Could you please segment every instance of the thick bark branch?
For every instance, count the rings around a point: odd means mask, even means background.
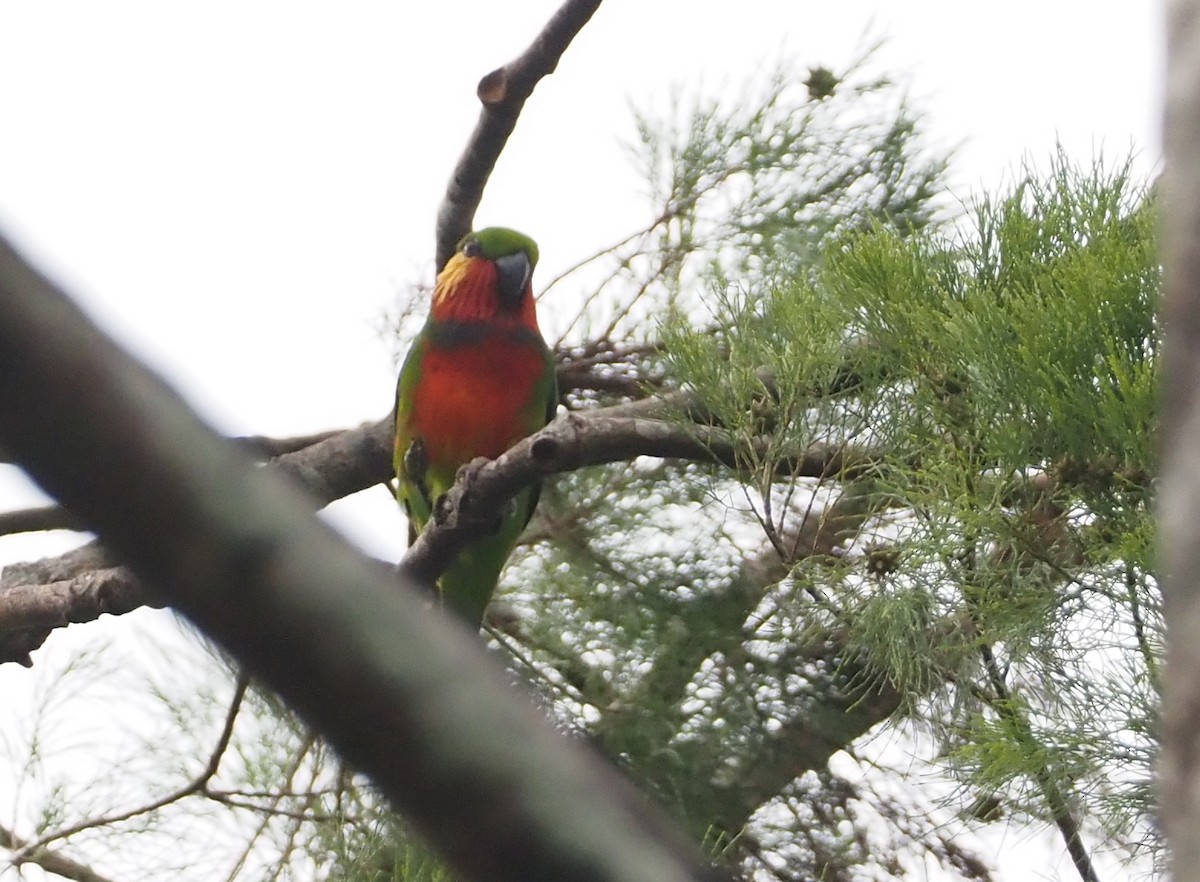
[[[281,438],[259,435],[230,439],[251,453],[296,476],[310,492],[326,504],[377,484],[384,484],[392,478],[392,420],[390,416],[376,422],[364,424],[354,429],[325,431],[309,435]],[[641,398],[647,403],[629,413],[662,414],[666,413],[667,398],[646,399],[642,382],[633,377],[615,376],[600,367],[578,368],[563,364],[558,370],[559,388],[565,392],[596,391],[614,392],[633,398]],[[49,505],[28,509],[0,512],[0,535],[61,529],[84,530],[86,526],[60,506]]]
[[[325,431],[302,436],[279,438],[259,435],[231,438],[233,442],[243,447],[257,459],[261,458],[292,473],[315,495],[328,503],[378,483],[386,483],[392,478],[392,420],[390,416],[377,422],[364,424],[354,429]],[[683,397],[679,392],[648,399],[645,382],[634,376],[613,373],[609,364],[581,365],[571,362],[567,354],[559,352],[558,385],[563,394],[596,391],[618,394],[633,399],[641,399],[627,415],[662,416]],[[33,508],[0,512],[0,535],[61,529],[84,530],[86,526],[60,506],[48,505]],[[613,416],[626,413],[613,410]]]
[[[102,614],[121,614],[161,602],[128,568],[120,566],[96,543],[57,557],[5,567],[0,576],[0,663],[15,662],[29,667],[32,663],[31,653],[41,646],[55,628],[94,620]],[[271,468],[281,470],[299,482],[308,492],[313,510],[347,495],[390,479],[392,434],[390,417],[355,429],[307,438],[307,445],[273,459]]]
[[[58,530],[80,530],[84,528],[79,521],[63,508],[53,505],[46,505],[33,508],[0,512],[0,536],[31,532]]]
[[[508,64],[486,75],[479,83],[477,94],[483,106],[476,126],[453,172],[438,213],[436,229],[436,265],[439,271],[452,255],[459,240],[469,232],[484,189],[496,162],[515,126],[524,104],[539,81],[553,72],[570,43],[599,7],[601,0],[566,0],[523,54]]]
[[[495,461],[477,460],[460,470],[458,480],[440,503],[433,518],[397,567],[408,579],[430,586],[467,542],[489,529],[507,501],[524,487],[548,475],[591,466],[649,456],[709,462],[737,468],[765,450],[767,441],[743,444],[719,428],[634,416],[616,416],[612,413],[633,413],[644,405],[647,411],[662,404],[650,400],[567,415],[520,442]],[[794,456],[778,459],[775,470],[782,476],[853,478],[872,465],[874,459],[865,451],[835,446],[817,445]]]
[[[41,485],[92,526],[115,553],[286,700],[350,762],[366,773],[463,876],[471,879],[681,882],[711,877],[660,815],[598,758],[554,733],[528,701],[515,698],[507,681],[473,635],[428,610],[388,571],[354,551],[309,513],[314,502],[206,427],[164,383],[106,339],[69,301],[0,239],[0,441]]]
[[[315,503],[313,510],[377,484],[386,484],[392,477],[393,426],[391,416],[375,422],[365,423],[354,429],[338,433],[303,449],[276,457],[270,463],[269,469],[278,469],[294,478]]]
[[[1163,538],[1163,580],[1167,629],[1167,658],[1163,710],[1163,748],[1159,776],[1163,821],[1173,853],[1173,869],[1177,881],[1200,880],[1200,772],[1200,152],[1200,1],[1175,0],[1169,5],[1165,143],[1163,256],[1165,293],[1162,440],[1162,476],[1159,499]]]
[[[115,567],[115,561],[97,542],[58,556],[35,561],[10,564],[0,574],[0,662],[16,662],[27,667],[32,665],[31,653],[42,645],[53,629],[77,621],[86,621],[102,612],[103,600],[88,595],[84,590],[85,580],[73,586],[63,584],[77,579],[86,580],[94,572],[107,571]],[[29,611],[29,592],[35,594],[47,586],[59,585],[48,590],[47,612],[34,614]],[[91,617],[74,609],[75,603],[87,611],[96,611]],[[8,606],[9,593],[17,595],[14,609]],[[60,598],[71,599],[71,607],[65,610]],[[134,577],[122,568],[116,568],[132,581]],[[57,614],[62,618],[53,624],[47,623]],[[40,623],[29,627],[19,623],[33,621]],[[91,583],[92,587],[101,587],[103,580]],[[15,616],[11,624],[6,617],[10,612]],[[109,578],[117,577],[115,572]]]
[[[48,583],[15,585],[0,591],[0,619],[7,629],[21,630],[30,629],[47,631],[70,623],[92,621],[105,613],[120,614],[132,611],[144,605],[154,605],[154,598],[125,566],[86,571],[72,578]]]
[[[353,430],[336,430],[286,438],[273,438],[266,436],[247,436],[231,439],[256,457],[273,458],[276,463],[300,477],[312,492],[329,502],[370,485],[388,480],[387,474],[376,466],[384,465],[390,470],[390,419]],[[21,510],[0,512],[0,535],[61,529],[82,530],[87,528],[62,507],[51,505]],[[369,474],[379,474],[378,480],[361,483]]]

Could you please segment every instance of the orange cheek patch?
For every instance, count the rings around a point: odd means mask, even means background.
[[[497,272],[495,264],[487,260],[466,257],[457,253],[438,277],[432,308],[434,319],[440,321],[466,321],[490,319],[496,315],[498,308],[496,296]]]

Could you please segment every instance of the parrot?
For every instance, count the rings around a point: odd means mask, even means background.
[[[491,227],[466,234],[437,277],[427,320],[411,345],[400,371],[396,392],[394,465],[397,497],[408,517],[410,546],[431,517],[438,499],[452,487],[458,468],[478,457],[497,458],[515,443],[545,426],[555,415],[558,398],[554,358],[538,327],[531,277],[538,259],[538,248],[531,238],[507,228]],[[437,582],[442,605],[478,630],[503,568],[538,501],[540,488],[535,485],[522,490],[502,513],[494,532],[467,544]]]

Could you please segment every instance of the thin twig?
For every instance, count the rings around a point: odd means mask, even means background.
[[[155,811],[193,795],[202,794],[209,781],[216,775],[223,757],[229,746],[235,724],[248,684],[248,677],[243,673],[239,673],[222,730],[204,768],[198,776],[183,786],[155,801],[124,812],[89,819],[44,835],[20,849],[14,858],[14,862],[18,863],[31,858],[29,856],[56,841],[67,839],[89,829],[111,826]]]
[[[204,793],[208,798],[220,803],[261,813],[260,821],[254,833],[248,838],[241,853],[231,868],[226,878],[226,882],[233,882],[240,874],[259,840],[265,835],[274,817],[283,815],[294,823],[305,820],[278,808],[279,804],[288,796],[287,791],[292,789],[297,774],[307,756],[317,741],[316,735],[310,731],[306,736],[293,757],[285,777],[284,790],[269,797],[273,805],[270,809],[241,803],[237,800],[224,799],[206,786]]]
[[[109,878],[98,873],[89,866],[67,857],[56,851],[27,842],[5,827],[0,825],[0,846],[16,852],[10,863],[15,867],[28,862],[39,866],[46,872],[73,882],[113,882]]]
[[[1060,785],[1057,774],[1048,762],[1040,762],[1033,776],[1045,800],[1052,819],[1064,841],[1073,864],[1083,882],[1099,882],[1099,878],[1082,838],[1081,825],[1071,809],[1067,796]],[[985,643],[980,648],[988,679],[994,694],[989,704],[997,714],[1013,725],[1023,743],[1020,747],[1033,747],[1036,753],[1040,747],[1027,717],[1018,706],[996,659],[991,646]]]
[[[306,435],[280,438],[260,435],[239,436],[231,440],[248,450],[254,455],[267,459],[299,451],[339,435],[344,430],[327,430]]]

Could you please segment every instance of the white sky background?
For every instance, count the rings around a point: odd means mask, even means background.
[[[93,316],[175,384],[223,432],[285,435],[348,426],[386,414],[395,385],[390,345],[378,323],[412,281],[431,282],[434,219],[447,179],[479,114],[474,92],[479,77],[520,53],[558,4],[558,0],[309,3],[299,2],[0,2],[0,228],[73,293]],[[538,85],[494,174],[476,221],[516,227],[538,239],[543,257],[534,284],[645,223],[649,206],[622,144],[634,140],[630,106],[664,105],[675,85],[701,85],[736,100],[736,85],[781,59],[840,70],[870,41],[887,38],[873,69],[907,83],[925,127],[943,146],[959,145],[950,180],[959,198],[1002,182],[1026,155],[1043,161],[1059,140],[1080,163],[1137,152],[1136,169],[1149,175],[1160,159],[1162,0],[1027,0],[985,4],[946,0],[843,0],[839,3],[774,0],[607,0],[549,78]],[[349,508],[356,538],[375,555],[395,559],[403,552],[403,520],[378,489]],[[61,539],[0,539],[0,564],[41,554]],[[37,499],[0,466],[0,509],[21,507]],[[574,313],[569,284],[542,304],[546,325]],[[30,673],[0,666],[0,704]],[[58,635],[34,658],[49,663],[74,642]]]

